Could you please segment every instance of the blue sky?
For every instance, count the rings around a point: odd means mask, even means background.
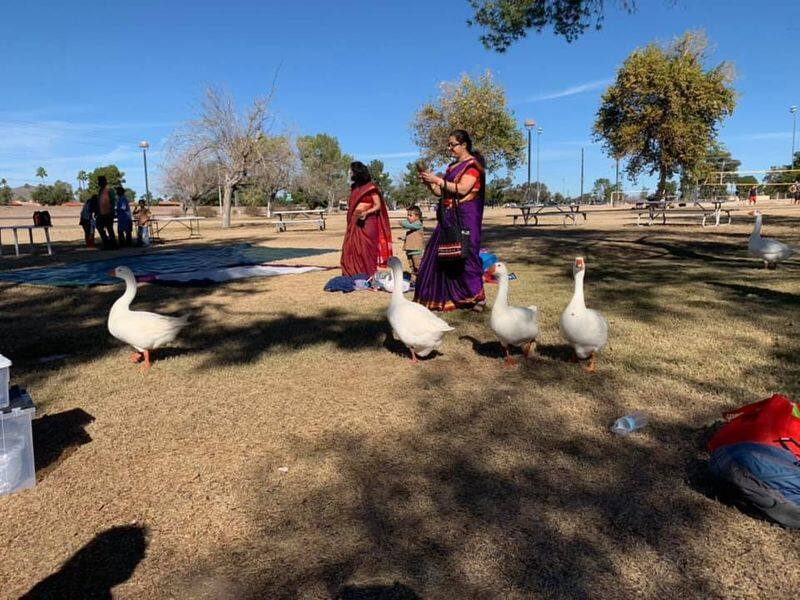
[[[342,1],[196,0],[103,2],[84,0],[34,0],[5,2],[0,30],[0,174],[14,186],[33,181],[36,166],[44,166],[51,177],[74,182],[77,171],[113,162],[125,171],[130,184],[140,193],[145,190],[139,139],[150,140],[151,188],[158,190],[159,149],[173,129],[192,116],[204,83],[226,86],[241,104],[269,89],[276,69],[280,68],[274,107],[280,127],[298,134],[329,133],[339,138],[344,150],[361,160],[382,159],[390,172],[397,173],[416,156],[408,126],[417,107],[437,93],[437,83],[490,69],[505,89],[518,119],[533,118],[542,126],[541,177],[551,189],[578,193],[580,148],[585,146],[587,189],[596,177],[613,177],[613,164],[589,138],[600,95],[629,51],[652,40],[668,41],[688,29],[705,28],[714,47],[712,61],[731,60],[737,69],[738,108],[722,129],[721,139],[743,163],[742,169],[763,169],[788,162],[791,146],[790,104],[800,104],[800,78],[796,64],[800,49],[800,3],[796,0],[641,0],[638,12],[629,16],[612,6],[601,31],[591,31],[571,45],[549,32],[531,35],[502,55],[485,50],[478,40],[479,30],[465,25],[470,12],[467,0]],[[525,167],[515,177],[524,181]]]

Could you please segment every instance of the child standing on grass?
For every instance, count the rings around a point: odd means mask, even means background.
[[[149,246],[150,244],[149,224],[150,220],[150,212],[146,205],[145,199],[139,200],[138,205],[134,211],[134,216],[137,221],[137,246]]]
[[[412,280],[415,282],[425,245],[422,218],[422,211],[418,206],[414,205],[407,209],[407,218],[402,221],[401,225],[406,232],[403,238],[404,243],[403,247],[407,258],[412,275]]]

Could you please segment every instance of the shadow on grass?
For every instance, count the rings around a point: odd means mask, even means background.
[[[91,438],[85,430],[85,426],[93,422],[95,418],[80,408],[75,408],[63,412],[44,416],[33,420],[32,424],[36,473],[39,481],[45,477],[47,473],[68,457],[80,446],[92,442]]]
[[[146,548],[145,529],[139,526],[120,526],[106,530],[98,535],[70,558],[57,572],[43,580],[20,598],[24,600],[36,600],[73,598],[112,599],[112,588],[128,580],[144,557]]]

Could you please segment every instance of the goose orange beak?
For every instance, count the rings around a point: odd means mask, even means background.
[[[110,277],[116,277],[115,271],[112,269],[113,270],[109,270],[105,273]]]
[[[494,275],[496,271],[496,268],[494,264],[492,264],[487,270],[486,272],[491,275]]]

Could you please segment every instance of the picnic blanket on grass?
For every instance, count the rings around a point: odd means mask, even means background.
[[[108,276],[107,271],[118,266],[129,266],[140,281],[167,281],[169,273],[179,275],[178,279],[191,280],[190,272],[206,272],[199,281],[222,281],[240,277],[227,277],[220,275],[207,276],[210,271],[246,265],[263,265],[278,261],[308,257],[338,251],[334,249],[262,247],[244,243],[227,246],[150,251],[145,253],[119,256],[102,260],[88,261],[54,267],[26,268],[0,273],[0,280],[35,285],[70,286],[107,285],[117,284],[120,280]],[[272,271],[256,270],[245,276],[262,276],[284,274],[273,270]]]

